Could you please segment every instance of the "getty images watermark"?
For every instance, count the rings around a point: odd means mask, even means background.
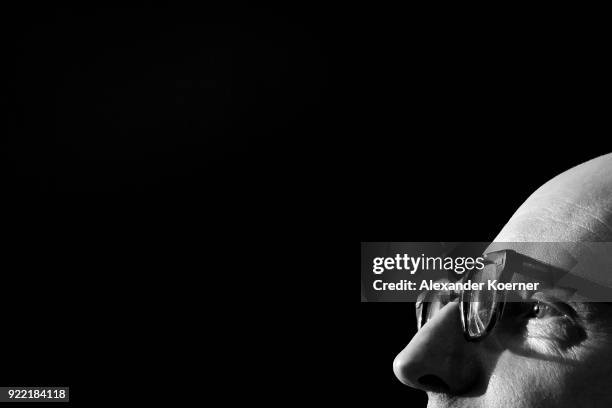
[[[419,271],[445,271],[460,275],[473,270],[479,270],[485,268],[485,257],[445,257],[437,256],[433,257],[422,254],[416,257],[405,254],[397,254],[393,257],[374,257],[372,264],[372,272],[377,275],[390,270],[405,271],[413,275]],[[404,279],[394,282],[385,282],[381,279],[375,279],[372,285],[374,290],[407,290],[411,291],[420,290],[446,290],[450,291],[461,290],[504,290],[538,290],[540,282],[527,282],[503,283],[496,279],[488,279],[483,282],[472,282],[471,278],[466,281],[450,282],[435,281],[431,279],[421,279],[416,281]]]
[[[361,242],[361,301],[412,302],[419,300],[419,295],[426,291],[446,291],[452,299],[454,293],[462,291],[495,291],[497,297],[502,295],[499,291],[514,292],[513,300],[519,301],[536,292],[562,288],[568,299],[602,302],[612,302],[612,282],[601,282],[600,263],[612,254],[612,243],[606,242],[584,243],[578,247],[569,243],[556,243],[524,242],[517,243],[433,242]],[[556,254],[552,258],[545,254]]]

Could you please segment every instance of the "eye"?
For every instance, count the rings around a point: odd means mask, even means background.
[[[536,301],[532,306],[528,316],[537,319],[542,319],[550,317],[562,316],[565,314],[560,311],[549,304],[544,303],[540,301]]]

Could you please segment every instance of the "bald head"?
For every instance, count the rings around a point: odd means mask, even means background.
[[[612,241],[612,153],[591,160],[568,170],[552,179],[535,191],[516,212],[494,241],[577,242],[591,242]]]
[[[596,158],[563,172],[546,183],[533,193],[514,214],[485,252],[490,252],[501,249],[513,249],[521,253],[600,283],[612,288],[612,251],[610,247],[612,240],[612,153]],[[542,242],[556,244],[541,245]]]

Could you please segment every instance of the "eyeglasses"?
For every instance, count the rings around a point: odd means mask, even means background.
[[[509,295],[506,290],[494,288],[490,290],[485,283],[483,290],[439,291],[428,291],[421,293],[416,303],[417,325],[419,329],[449,302],[460,299],[459,303],[462,327],[465,339],[469,341],[479,341],[485,338],[493,329],[502,316]],[[511,250],[505,250],[488,253],[484,256],[485,262],[483,269],[474,269],[467,273],[462,280],[478,283],[496,280],[500,283],[509,283],[516,271],[539,280],[549,280],[551,276],[556,277],[564,275],[565,271],[540,262]]]

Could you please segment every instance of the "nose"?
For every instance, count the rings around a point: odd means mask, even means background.
[[[479,375],[478,365],[476,355],[476,345],[465,340],[460,322],[459,307],[458,302],[451,302],[439,310],[416,334],[410,342],[396,357],[393,364],[393,369],[396,376],[401,382],[412,387],[426,391],[456,394],[466,392],[473,386]]]

